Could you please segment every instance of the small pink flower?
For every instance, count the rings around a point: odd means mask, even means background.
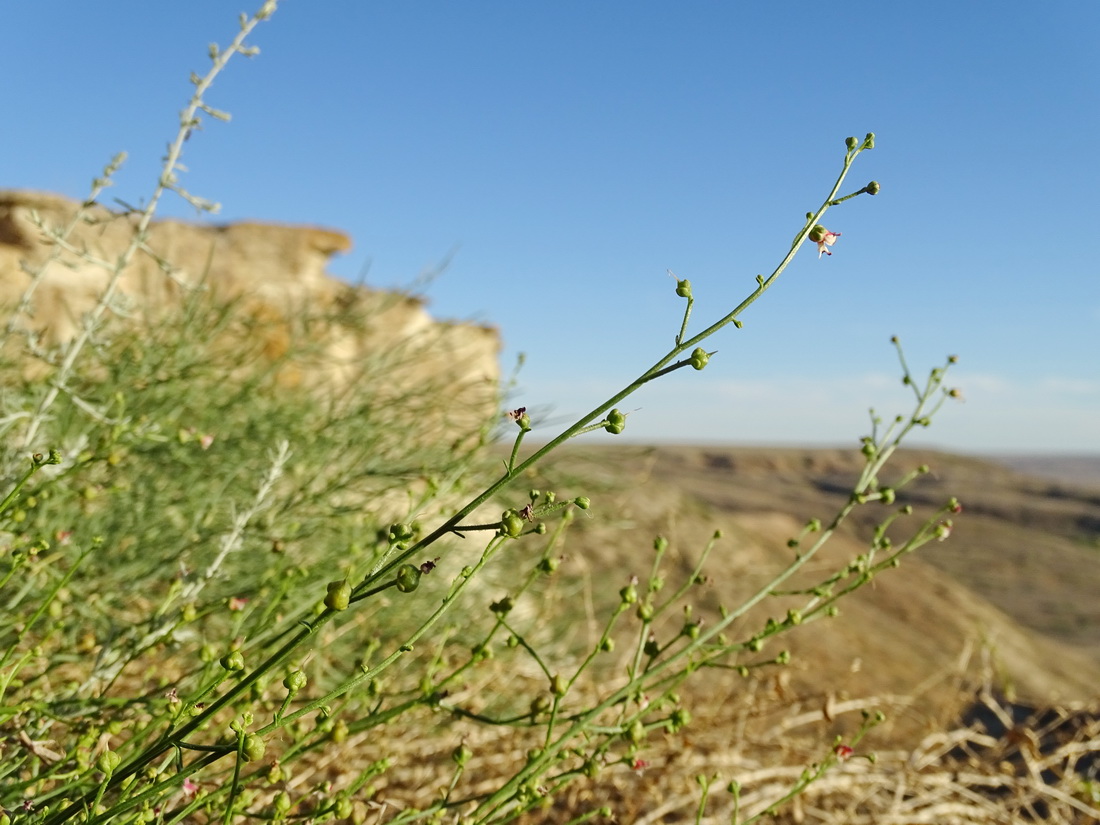
[[[199,786],[188,777],[184,780],[183,787],[183,791],[186,797],[193,799],[198,794]]]
[[[631,764],[631,768],[640,775],[648,768],[650,764],[648,761],[640,759],[635,759]]]
[[[199,442],[201,447],[204,451],[209,449],[215,440],[215,436],[210,434],[201,434],[199,437]]]
[[[228,604],[230,610],[236,612],[242,611],[249,601],[247,597],[235,596],[229,599]]]
[[[811,237],[817,245],[819,252],[819,259],[822,254],[831,256],[832,252],[828,248],[835,244],[836,239],[840,237],[842,233],[836,233],[826,230],[822,227],[823,231],[818,238],[814,239],[812,232]]]
[[[844,745],[837,745],[833,751],[839,760],[844,761],[850,758],[854,754],[854,750],[850,746]]]

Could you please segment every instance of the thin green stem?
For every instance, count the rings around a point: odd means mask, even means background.
[[[553,438],[517,465],[510,460],[508,471],[471,500],[431,533],[391,560],[376,573],[382,575],[412,557],[448,533],[468,514],[489,500],[521,473],[541,460],[644,385],[674,369],[687,365],[686,361],[665,370],[669,363],[680,354],[692,348],[724,327],[736,321],[740,315],[770,288],[792,261],[812,229],[829,209],[861,148],[846,152],[842,169],[824,202],[810,217],[796,236],[789,250],[767,279],[759,278],[757,287],[737,307],[701,332],[685,341],[679,342],[663,357],[614,395]]]

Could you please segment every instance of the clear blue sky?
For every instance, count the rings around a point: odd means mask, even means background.
[[[878,179],[883,191],[832,210],[827,225],[844,234],[826,260],[808,247],[766,296],[710,345],[720,351],[704,372],[684,371],[636,395],[626,433],[640,440],[853,444],[867,429],[868,406],[890,414],[908,409],[888,338],[899,335],[920,372],[957,353],[954,379],[967,401],[949,406],[920,442],[963,451],[1100,451],[1100,48],[1100,3],[1090,0],[1029,5],[938,0],[922,3],[577,2],[286,0],[252,38],[261,55],[229,65],[208,100],[233,114],[232,124],[210,123],[186,145],[184,186],[224,205],[218,220],[249,218],[325,225],[348,231],[356,245],[331,271],[378,286],[407,284],[457,250],[449,268],[427,289],[432,311],[440,317],[480,319],[501,329],[506,372],[521,351],[528,355],[513,402],[539,411],[537,435],[552,436],[552,423],[587,410],[661,356],[678,328],[681,306],[667,268],[693,281],[699,324],[724,315],[777,263],[806,212],[817,207],[839,169],[846,137],[877,133],[877,148],[861,156],[846,191]],[[144,0],[40,1],[6,5],[0,36],[6,100],[0,187],[35,188],[82,198],[91,179],[117,150],[131,155],[111,194],[134,202],[145,197],[190,90],[188,74],[207,69],[206,44],[234,36],[237,12],[257,8],[261,0],[164,2]],[[188,215],[187,206],[174,202],[163,214]]]

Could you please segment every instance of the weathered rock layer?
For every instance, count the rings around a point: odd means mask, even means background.
[[[287,384],[339,390],[364,376],[363,365],[372,359],[388,390],[406,397],[418,388],[437,395],[455,427],[465,427],[491,413],[497,398],[499,337],[491,327],[433,321],[418,298],[352,286],[325,274],[329,258],[350,248],[350,239],[343,233],[321,228],[247,222],[222,225],[203,225],[167,220],[154,222],[122,273],[106,316],[108,323],[156,323],[198,294],[216,302],[232,302],[268,358],[280,361],[280,379]],[[0,190],[0,304],[9,308],[9,331],[18,328],[34,333],[42,347],[59,347],[73,339],[109,284],[115,264],[135,238],[135,218],[47,193]],[[60,243],[50,236],[72,225]]]

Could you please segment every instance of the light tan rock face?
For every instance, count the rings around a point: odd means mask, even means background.
[[[108,317],[113,324],[123,316],[133,323],[155,323],[200,289],[214,301],[234,301],[252,336],[261,336],[263,352],[274,360],[299,351],[306,342],[311,356],[287,359],[279,377],[285,384],[338,390],[362,377],[367,359],[388,360],[387,387],[403,394],[418,386],[432,389],[464,425],[494,410],[499,376],[499,337],[495,330],[482,326],[433,321],[417,298],[351,286],[324,273],[331,255],[350,249],[350,239],[343,233],[314,227],[245,223],[211,226],[168,220],[152,223],[142,246],[123,271]],[[67,236],[64,247],[35,283],[29,309],[18,318],[19,325],[39,333],[44,346],[58,346],[72,340],[111,279],[110,267],[134,239],[134,220],[92,205]],[[0,190],[0,306],[17,307],[53,247],[42,228],[53,231],[71,224],[81,204],[59,196],[34,192]]]

